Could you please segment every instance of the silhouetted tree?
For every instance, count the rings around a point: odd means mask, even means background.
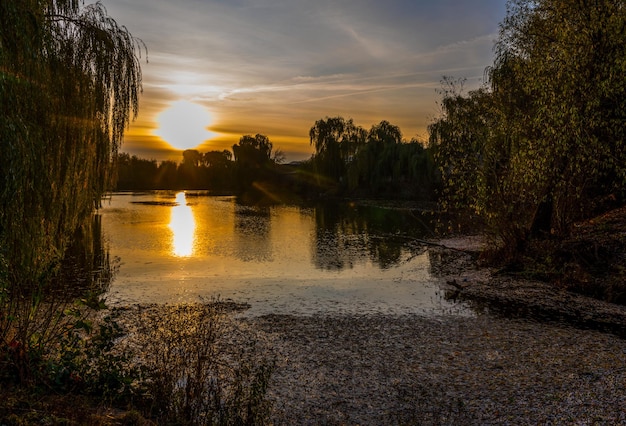
[[[260,134],[254,136],[248,135],[242,136],[238,144],[233,145],[233,151],[235,162],[234,166],[235,170],[236,181],[240,188],[246,188],[252,185],[255,180],[265,180],[269,176],[270,168],[273,163],[271,155],[272,153],[273,145],[267,136]]]
[[[280,164],[284,162],[286,158],[286,155],[282,150],[278,149],[276,150],[275,150],[273,156],[272,154],[272,159],[273,163],[278,164]]]
[[[341,180],[345,174],[347,163],[352,160],[359,147],[365,143],[367,131],[357,126],[355,126],[352,119],[346,121],[343,117],[325,118],[327,119],[318,120],[310,130],[309,134],[310,138],[310,142],[315,148],[314,165],[320,178],[324,177],[329,178],[337,182]]]
[[[262,134],[258,134],[254,136],[248,135],[242,136],[238,144],[233,145],[233,152],[236,164],[243,164],[256,167],[270,162],[273,146],[268,137]]]
[[[373,125],[368,134],[367,139],[368,144],[378,147],[383,147],[389,145],[398,144],[402,143],[402,134],[399,127],[391,124],[388,121],[384,120],[377,125]]]
[[[232,160],[232,153],[226,149],[222,151],[210,151],[203,154],[203,164],[207,167],[212,168],[227,168]]]
[[[57,267],[77,229],[86,222],[112,182],[114,161],[126,127],[138,108],[138,96],[141,89],[141,73],[135,39],[112,19],[100,3],[83,7],[83,3],[75,0],[2,0],[0,4],[0,304],[0,347],[13,339],[30,355],[41,350],[54,335],[54,323],[62,314],[39,321],[35,320]]]
[[[201,189],[205,187],[206,178],[205,173],[205,168],[201,167],[203,159],[203,155],[199,151],[192,149],[183,151],[183,160],[178,169],[178,182],[184,189]]]
[[[176,162],[172,161],[162,161],[158,167],[156,179],[154,180],[155,184],[155,189],[182,189],[178,181],[178,166]]]
[[[386,121],[382,121],[378,124],[373,126],[368,133],[366,143],[360,147],[348,165],[346,175],[350,191],[373,196],[384,196],[394,198],[400,196],[416,198],[423,200],[432,198],[432,192],[435,178],[433,162],[430,155],[421,143],[414,141],[407,143],[402,140],[402,134],[398,126],[393,125]]]
[[[139,190],[162,189],[158,187],[157,182],[158,168],[156,160],[151,160],[141,159],[136,156],[131,156],[127,153],[123,153],[118,156],[117,165],[118,174],[117,189],[134,189]]]
[[[117,158],[118,172],[117,190],[173,189],[205,189],[228,190],[233,189],[233,164],[231,152],[227,150],[221,151],[211,151],[203,154],[196,150],[185,150],[183,154],[183,158],[180,165],[173,161],[164,161],[157,165],[156,160],[146,160],[124,153],[119,154]]]
[[[364,183],[371,186],[390,185],[393,179],[393,170],[395,165],[399,160],[398,156],[399,152],[396,148],[402,141],[402,135],[399,127],[392,125],[387,121],[381,121],[378,125],[374,125],[368,133],[367,144],[367,149],[363,151],[362,155],[367,158],[368,170],[368,179],[364,179]]]
[[[203,155],[198,151],[194,149],[188,149],[183,152],[183,160],[182,164],[189,167],[196,168],[202,163],[203,159]]]
[[[311,144],[315,146],[315,152],[311,162],[320,187],[325,191],[332,189],[337,193],[345,191],[371,196],[385,196],[394,198],[398,196],[423,199],[431,199],[436,177],[432,155],[423,145],[415,141],[408,144],[403,141],[400,128],[384,120],[372,127],[369,132],[358,126],[351,120],[345,120],[341,117],[329,118],[317,121],[309,132]]]
[[[232,153],[226,149],[222,151],[209,151],[203,155],[203,163],[206,168],[206,175],[208,188],[220,190],[228,190],[233,188],[233,168]]]

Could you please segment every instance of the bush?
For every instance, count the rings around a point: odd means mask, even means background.
[[[192,304],[138,309],[137,314],[127,317],[135,323],[128,326],[132,330],[125,344],[142,370],[142,376],[137,385],[139,393],[137,401],[146,416],[166,424],[268,424],[271,407],[265,397],[274,364],[258,354],[255,342],[238,326],[228,319],[225,304],[218,302],[205,304]]]
[[[12,359],[15,349],[9,347],[0,358],[3,373],[0,380],[10,395],[20,394],[19,400],[0,403],[0,423],[18,424],[22,421],[34,422],[33,417],[45,420],[40,416],[60,415],[66,417],[71,402],[58,400],[42,409],[35,408],[47,398],[57,399],[62,395],[75,395],[81,416],[88,412],[97,412],[96,406],[118,406],[128,410],[120,420],[128,424],[141,424],[149,419],[161,424],[217,424],[221,425],[268,424],[271,407],[266,394],[274,363],[261,356],[256,348],[256,342],[246,331],[229,319],[228,312],[233,306],[216,300],[211,303],[145,307],[107,311],[96,318],[92,311],[89,319],[78,305],[74,309],[82,315],[73,316],[74,322],[44,354],[38,354],[29,366],[38,373],[26,384],[16,380],[16,365]],[[23,416],[12,416],[16,405],[27,406]],[[27,352],[24,357],[33,358]]]

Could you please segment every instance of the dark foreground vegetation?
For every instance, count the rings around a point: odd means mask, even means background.
[[[136,113],[141,85],[140,55],[143,45],[109,17],[101,3],[83,7],[81,2],[70,0],[0,1],[0,401],[0,424],[139,424],[151,421],[174,424],[257,424],[267,417],[264,395],[272,364],[252,358],[245,346],[224,349],[221,305],[215,304],[178,308],[159,319],[143,315],[142,328],[134,333],[138,340],[122,344],[121,326],[111,314],[103,314],[102,294],[106,291],[114,271],[98,240],[94,238],[92,212],[114,181],[114,159],[131,116]],[[125,414],[117,416],[97,414],[113,406],[130,410]]]
[[[309,131],[314,157],[300,165],[280,165],[281,158],[265,135],[243,136],[231,153],[186,151],[181,164],[153,162],[117,154],[126,126],[137,110],[141,82],[140,58],[144,45],[108,16],[100,3],[87,7],[74,0],[0,1],[0,375],[1,387],[0,424],[64,423],[99,423],[252,424],[269,422],[270,409],[264,399],[273,363],[254,356],[254,349],[224,344],[223,337],[237,331],[224,326],[224,309],[219,303],[173,308],[170,315],[156,319],[144,315],[143,329],[135,333],[148,339],[134,342],[121,319],[105,309],[100,299],[114,271],[94,239],[92,214],[105,192],[113,187],[118,164],[118,188],[197,188],[235,192],[249,201],[282,201],[287,193],[303,198],[324,196],[401,197],[415,201],[436,200],[444,214],[480,222],[491,243],[481,257],[504,273],[545,280],[554,285],[617,303],[626,303],[625,211],[626,189],[626,4],[620,0],[511,0],[496,46],[496,61],[486,71],[486,86],[465,94],[460,80],[444,79],[440,116],[431,123],[429,144],[403,141],[400,129],[384,120],[368,131],[341,117],[319,119]]]
[[[623,1],[535,1],[517,0],[508,2],[508,12],[495,47],[495,63],[485,71],[489,84],[464,96],[456,82],[448,80],[443,92],[442,115],[430,125],[430,141],[442,174],[443,193],[440,199],[444,209],[470,212],[484,220],[491,243],[483,258],[508,270],[549,280],[557,285],[614,301],[624,301],[625,284],[623,225],[623,210],[613,214],[614,222],[588,220],[625,204],[626,198],[626,81],[626,9]],[[612,236],[602,232],[614,226]]]

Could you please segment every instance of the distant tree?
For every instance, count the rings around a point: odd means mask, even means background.
[[[203,189],[206,184],[206,169],[202,166],[203,160],[203,155],[197,150],[193,149],[189,149],[182,152],[183,159],[178,169],[178,182],[184,189]]]
[[[373,125],[368,134],[367,139],[368,144],[382,147],[388,145],[398,144],[402,143],[402,134],[399,127],[391,124],[388,121],[384,120],[377,125]]]
[[[258,134],[254,136],[248,135],[242,136],[238,144],[233,145],[233,152],[236,163],[241,164],[247,163],[249,166],[257,167],[270,162],[273,146],[268,137],[262,134]]]
[[[206,167],[213,168],[227,168],[232,160],[232,153],[226,149],[222,151],[210,151],[203,154],[203,163]]]
[[[280,164],[284,162],[286,158],[286,155],[282,150],[278,149],[276,150],[275,150],[273,155],[272,157],[272,161],[276,164]]]
[[[273,145],[267,136],[260,134],[254,136],[248,135],[242,136],[238,144],[233,145],[234,163],[237,184],[242,188],[248,188],[255,180],[263,180],[267,178],[269,174],[271,166],[273,165],[272,156]]]
[[[172,189],[211,189],[228,190],[232,188],[232,171],[233,167],[232,154],[229,150],[217,151],[211,151],[203,154],[196,150],[185,150],[183,154],[183,158],[180,164],[173,161],[163,161],[159,164],[154,160],[143,159],[123,152],[117,156],[118,176],[117,190],[125,190]]]
[[[310,138],[310,142],[315,148],[314,165],[319,176],[329,178],[337,182],[345,175],[347,163],[352,160],[358,149],[365,143],[367,132],[360,127],[355,126],[352,119],[346,120],[342,117],[326,118],[327,119],[318,120],[310,130],[309,134]]]
[[[188,149],[183,152],[183,165],[191,167],[196,168],[202,164],[203,160],[203,156],[198,150],[192,149]]]
[[[318,186],[333,190],[338,193],[357,193],[361,195],[395,197],[399,196],[412,198],[431,199],[435,181],[435,169],[431,151],[425,149],[424,145],[418,142],[404,143],[400,128],[384,120],[374,125],[368,131],[354,124],[352,119],[346,120],[341,117],[328,118],[316,122],[309,132],[311,144],[316,148],[310,164],[304,165],[303,170],[312,166]]]
[[[434,169],[432,159],[422,143],[415,141],[408,143],[403,141],[400,128],[386,121],[382,121],[378,124],[373,126],[367,134],[366,144],[361,144],[348,165],[346,174],[349,190],[367,194],[372,196],[379,195],[390,197],[404,196],[428,199],[432,197],[431,193],[434,182]]]
[[[155,189],[179,189],[180,185],[178,181],[178,172],[177,174],[178,167],[177,163],[173,161],[162,161],[158,167],[156,179],[154,179],[155,185]]]
[[[117,167],[118,173],[117,190],[142,190],[161,189],[157,183],[158,169],[156,160],[148,160],[139,158],[135,155],[131,156],[126,153],[122,153],[117,158]]]
[[[116,181],[116,190],[125,189],[129,187],[132,183],[132,176],[131,159],[130,154],[126,153],[119,153],[116,162],[116,170],[117,174]]]
[[[233,178],[232,174],[233,168],[232,153],[226,149],[222,151],[212,151],[206,152],[203,156],[203,163],[207,170],[207,187],[213,189],[226,190],[233,188]]]
[[[367,143],[367,149],[361,154],[367,158],[368,176],[370,182],[362,182],[374,186],[379,186],[392,183],[394,167],[400,159],[397,146],[402,143],[402,134],[399,127],[391,124],[387,121],[382,121],[377,125],[373,125],[368,134]]]

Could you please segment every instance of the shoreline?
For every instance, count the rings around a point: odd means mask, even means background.
[[[448,264],[442,266],[436,271],[441,280],[441,284],[446,289],[446,296],[452,300],[468,303],[471,309],[480,314],[488,314],[503,318],[526,318],[548,323],[561,323],[584,329],[591,329],[614,334],[622,338],[626,338],[626,306],[602,301],[594,298],[558,288],[545,282],[520,278],[504,274],[498,274],[495,270],[485,267],[478,267],[472,259],[476,257],[477,240],[473,239],[465,243],[469,249],[451,254],[447,252],[443,260]],[[461,238],[457,246],[464,246]],[[447,250],[441,247],[440,251]]]
[[[484,424],[626,424],[626,308],[553,288],[544,283],[493,275],[490,269],[476,267],[471,254],[440,248],[445,267],[438,271],[442,286],[447,287],[449,296],[469,303],[477,312],[476,317],[402,315],[326,316],[301,317],[285,315],[269,315],[246,320],[247,325],[261,335],[267,352],[277,351],[278,361],[269,395],[275,406],[274,421],[278,424]]]
[[[467,245],[470,240],[459,239],[455,241],[441,241],[441,247],[432,247],[432,272],[448,298],[469,304],[476,312],[475,316],[404,314],[322,314],[304,315],[270,314],[247,317],[238,314],[250,307],[230,300],[218,301],[228,325],[226,329],[236,331],[224,334],[225,342],[233,348],[253,342],[258,359],[272,359],[275,365],[266,396],[273,406],[270,422],[277,425],[304,424],[354,425],[409,424],[626,424],[626,341],[625,337],[626,308],[557,289],[544,283],[497,275],[491,269],[476,267],[475,254]],[[119,311],[129,322],[142,308],[164,314],[169,310],[162,305],[153,304],[123,308]]]
[[[246,322],[252,331],[261,336],[263,352],[276,356],[276,368],[271,379],[268,396],[274,407],[272,419],[277,424],[567,424],[573,423],[618,424],[626,421],[626,341],[613,335],[591,330],[583,330],[560,324],[548,324],[518,319],[503,320],[486,315],[473,318],[430,318],[415,316],[391,317],[382,315],[363,317],[301,317],[269,315]]]

